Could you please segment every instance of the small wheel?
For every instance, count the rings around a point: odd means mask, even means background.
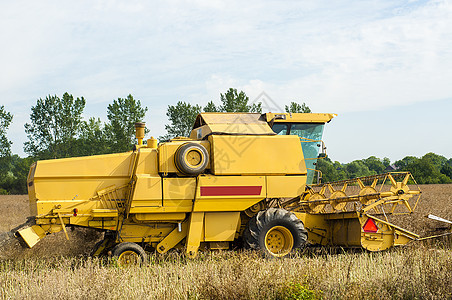
[[[194,143],[185,143],[178,148],[175,154],[175,164],[178,170],[183,173],[187,175],[197,175],[203,172],[206,168],[208,163],[209,157],[208,153],[204,146],[200,144]]]
[[[135,243],[129,242],[125,242],[119,244],[115,246],[112,252],[113,256],[117,258],[117,262],[119,267],[125,267],[135,265],[144,265],[147,260],[147,256],[143,248]]]
[[[243,236],[245,241],[245,247],[253,249],[260,249],[264,252],[266,256],[275,257],[282,257],[287,255],[295,249],[304,247],[307,239],[307,233],[301,220],[298,219],[295,214],[286,210],[278,208],[271,208],[264,211],[261,211],[250,220]]]

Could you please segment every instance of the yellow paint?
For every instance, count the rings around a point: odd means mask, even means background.
[[[300,141],[298,136],[241,136],[213,135],[208,138],[212,145],[211,151],[212,169],[212,174],[219,176],[220,175],[284,175],[289,174],[297,175],[306,174],[306,167],[304,160]]]
[[[133,197],[130,205],[133,210],[130,211],[133,213],[136,211],[138,212],[137,207],[146,207],[150,206],[155,207],[160,207],[163,205],[162,192],[162,180],[160,176],[153,176],[145,174],[136,175],[136,182]]]
[[[271,122],[271,121],[275,122],[294,123],[327,123],[332,119],[337,116],[337,114],[321,113],[265,113],[267,122]]]
[[[26,229],[19,230],[18,233],[30,248],[31,248],[36,244],[45,236],[45,232],[40,226],[34,225],[35,226],[24,228]]]
[[[162,222],[169,221],[181,221],[185,219],[187,214],[183,213],[138,213],[133,215],[136,221],[141,222],[158,221]]]
[[[196,257],[199,246],[202,239],[203,230],[204,226],[204,212],[193,212],[190,217],[189,226],[187,236],[187,247],[186,252],[189,257]]]
[[[195,196],[196,178],[191,177],[185,178],[163,178],[163,198],[164,206],[166,206],[167,200],[183,200],[188,199],[193,200]]]
[[[151,138],[147,140],[147,148],[152,148],[156,149],[158,146],[158,140],[153,137],[151,137]]]
[[[139,151],[140,155],[139,156],[139,162],[138,160],[136,174],[141,174],[151,176],[158,176],[158,153],[157,149],[147,148],[140,148]]]
[[[288,198],[292,198],[297,196],[303,193],[305,188],[306,182],[306,176],[266,176],[267,198],[277,198],[281,197]]]
[[[156,247],[157,251],[160,253],[166,253],[166,252],[174,247],[180,242],[187,236],[188,228],[188,221],[186,221],[181,224],[180,232],[178,227],[177,227],[160,242]]]
[[[91,212],[91,216],[94,218],[117,218],[118,216],[118,210],[116,209],[93,209]]]
[[[260,201],[266,197],[266,191],[265,176],[216,176],[206,175],[198,177],[198,186],[196,192],[196,199],[194,203],[193,211],[199,212],[200,211],[242,211]],[[260,193],[255,195],[242,195],[226,196],[222,195],[214,196],[211,195],[207,196],[202,194],[202,188],[209,187],[221,187],[224,186],[235,186],[233,187],[250,186],[260,188]]]
[[[233,241],[236,233],[237,226],[240,220],[240,212],[210,212],[205,214],[205,236],[204,241],[208,242],[217,241]]]

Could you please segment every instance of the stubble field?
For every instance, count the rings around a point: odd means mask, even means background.
[[[70,240],[66,241],[63,233],[48,236],[32,249],[22,249],[14,239],[0,247],[0,293],[2,299],[42,299],[46,298],[83,299],[89,298],[132,299],[312,299],[316,298],[361,299],[452,299],[452,253],[450,236],[424,242],[416,242],[404,247],[379,253],[341,251],[333,253],[327,249],[312,248],[284,259],[264,259],[258,253],[241,251],[202,253],[196,260],[191,260],[176,252],[163,255],[150,254],[150,261],[147,266],[118,269],[114,263],[87,257],[92,247],[101,237],[99,233],[85,229],[69,231]],[[448,232],[450,228],[441,223],[423,217],[429,213],[452,220],[452,185],[420,185],[423,193],[418,207],[413,215],[399,217],[396,223],[423,236]],[[28,216],[28,200],[26,195],[16,196],[0,196],[0,232],[7,232],[25,221]]]

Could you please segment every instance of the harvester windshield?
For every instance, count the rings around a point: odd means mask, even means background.
[[[273,125],[273,131],[279,135],[297,135],[301,138],[301,142],[303,153],[305,160],[307,171],[307,184],[312,184],[313,182],[317,159],[321,145],[321,141],[323,133],[324,124],[308,123],[277,123]]]

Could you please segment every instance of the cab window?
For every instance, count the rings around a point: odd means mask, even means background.
[[[288,125],[286,124],[274,124],[272,128],[273,131],[279,135],[287,135],[288,129]]]

